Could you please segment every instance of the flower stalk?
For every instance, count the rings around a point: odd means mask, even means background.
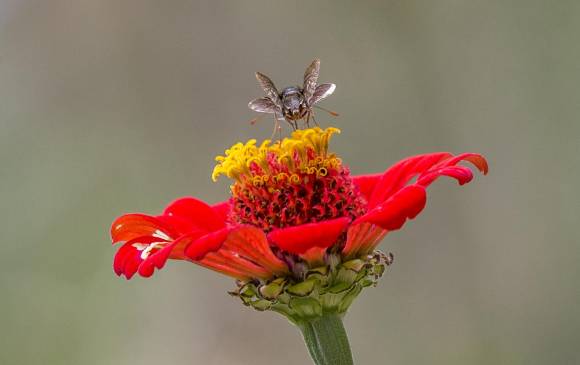
[[[320,317],[297,323],[300,329],[309,352],[313,360],[316,365],[353,365],[353,360],[347,335],[342,322],[342,316],[336,313],[326,313]]]

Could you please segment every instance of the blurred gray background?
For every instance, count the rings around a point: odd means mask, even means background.
[[[322,59],[320,82],[336,82],[337,92],[321,104],[342,114],[336,120],[319,113],[320,123],[343,129],[332,145],[355,173],[377,172],[407,155],[444,150],[481,152],[489,158],[491,173],[461,188],[446,178],[432,185],[425,213],[386,239],[381,248],[395,253],[395,264],[377,288],[362,293],[345,320],[358,364],[580,364],[579,256],[580,110],[580,1],[389,1],[341,2],[90,0],[67,1],[5,0],[0,1],[0,198],[2,202],[0,257],[0,364],[215,364],[306,364],[310,361],[298,331],[276,314],[253,312],[225,293],[234,286],[232,280],[186,262],[173,262],[152,278],[127,281],[114,276],[111,267],[114,251],[108,237],[109,224],[120,214],[137,211],[156,213],[176,197],[194,195],[213,203],[227,198],[228,181],[210,182],[214,156],[238,140],[269,137],[272,126],[269,118],[254,127],[246,122],[255,116],[245,104],[262,93],[252,74],[259,69],[282,86],[299,82],[307,65],[315,56]]]

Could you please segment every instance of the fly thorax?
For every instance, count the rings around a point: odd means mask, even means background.
[[[281,96],[282,102],[284,109],[290,113],[290,114],[299,113],[301,109],[301,107],[304,102],[304,98],[302,92],[299,88],[295,87],[288,87],[283,90]]]

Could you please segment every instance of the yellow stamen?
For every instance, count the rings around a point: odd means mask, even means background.
[[[340,133],[339,129],[330,127],[324,130],[318,127],[294,131],[290,137],[274,143],[269,140],[265,140],[257,147],[255,138],[244,143],[237,143],[225,151],[225,155],[216,157],[217,164],[212,172],[212,180],[216,181],[220,174],[239,181],[249,178],[253,185],[261,185],[269,181],[279,181],[287,179],[294,183],[299,178],[294,172],[300,171],[325,176],[328,172],[328,168],[336,168],[340,166],[340,159],[333,154],[328,154],[328,145],[333,134]],[[271,163],[272,159],[285,167],[289,171],[271,171]],[[257,167],[263,171],[255,172]],[[299,165],[295,165],[297,156]]]

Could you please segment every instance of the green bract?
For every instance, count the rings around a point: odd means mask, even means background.
[[[393,260],[392,254],[386,255],[376,250],[372,255],[343,262],[337,261],[338,255],[326,261],[331,263],[308,270],[301,279],[292,276],[276,278],[272,280],[263,282],[252,281],[246,282],[238,282],[238,288],[229,294],[239,297],[244,304],[260,311],[271,310],[283,314],[293,323],[297,324],[320,317],[325,313],[344,314],[350,306],[354,299],[359,295],[363,288],[376,285],[379,279]]]

